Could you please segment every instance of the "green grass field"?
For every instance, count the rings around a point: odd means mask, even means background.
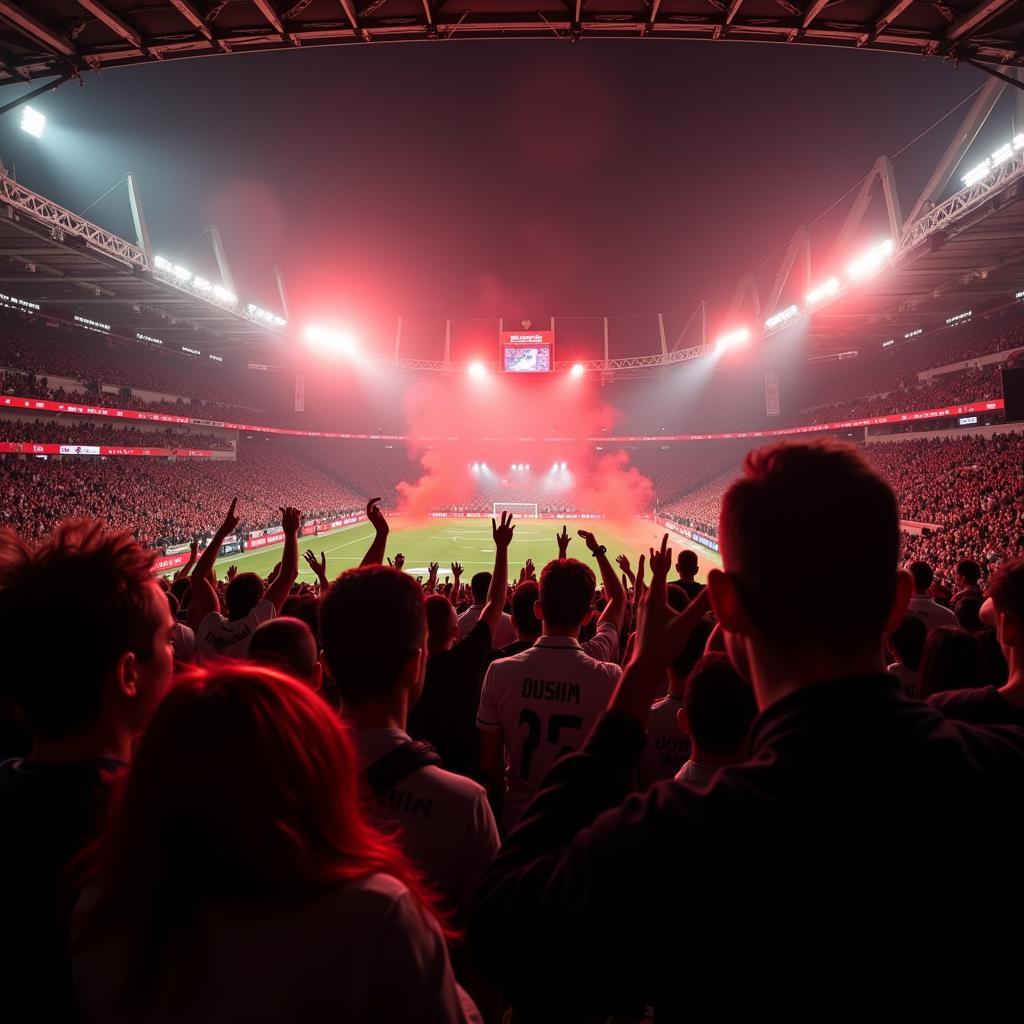
[[[400,525],[400,520],[393,521],[388,543],[388,555],[393,558],[399,552],[405,555],[405,570],[413,575],[426,575],[428,564],[437,560],[441,565],[439,579],[443,581],[451,562],[459,561],[465,569],[465,581],[476,572],[490,569],[494,563],[490,519],[440,519],[427,525],[407,528]],[[659,543],[663,531],[651,521],[639,520],[623,523],[589,520],[578,521],[515,519],[515,535],[510,551],[510,578],[515,581],[526,559],[531,558],[539,570],[548,561],[557,556],[555,535],[565,523],[572,537],[568,553],[583,560],[591,559],[582,539],[577,536],[578,528],[592,530],[613,559],[620,554],[627,554],[635,571],[639,554]],[[301,555],[306,548],[325,553],[329,578],[359,564],[374,534],[370,524],[363,523],[316,537],[300,538],[300,566],[299,579],[312,582],[315,578]],[[222,558],[217,563],[217,574],[221,576],[229,564],[235,564],[240,571],[254,571],[266,577],[280,558],[281,545],[254,552]],[[720,564],[719,556],[693,543],[702,567],[697,579],[703,580],[709,568]],[[682,546],[682,539],[670,537],[670,546],[677,552]]]

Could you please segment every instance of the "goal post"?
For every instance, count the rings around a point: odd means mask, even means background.
[[[492,514],[496,520],[503,512],[511,512],[515,517],[524,518],[538,518],[538,503],[494,502]]]

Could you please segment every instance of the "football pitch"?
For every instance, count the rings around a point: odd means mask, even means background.
[[[594,562],[577,530],[582,529],[593,531],[613,562],[617,555],[626,553],[635,572],[639,555],[658,545],[664,531],[652,521],[642,520],[614,523],[602,520],[555,520],[515,519],[515,534],[509,553],[509,577],[514,583],[527,559],[532,559],[539,571],[546,562],[558,556],[555,536],[565,524],[572,538],[567,554],[589,563]],[[439,519],[426,525],[404,527],[398,517],[392,520],[386,555],[393,559],[398,552],[405,556],[405,571],[415,576],[426,576],[430,561],[440,562],[439,581],[450,575],[450,562],[462,563],[465,583],[476,572],[490,570],[494,563],[490,519]],[[301,555],[307,548],[326,555],[329,579],[360,563],[375,533],[367,522],[323,534],[300,538],[299,580],[311,582],[316,579]],[[267,577],[281,557],[282,546],[221,558],[216,565],[219,576],[234,563],[240,571],[252,571]],[[709,568],[721,565],[718,554],[670,533],[670,546],[676,554],[686,545],[697,552],[700,565],[697,579],[703,581]]]

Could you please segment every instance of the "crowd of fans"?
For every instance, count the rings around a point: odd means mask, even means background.
[[[193,430],[186,432],[169,428],[136,428],[120,422],[114,423],[72,422],[54,419],[36,419],[25,416],[11,417],[0,417],[0,442],[30,442],[52,444],[131,447],[151,447],[175,449],[186,448],[209,450],[232,450],[234,446],[225,436]]]
[[[49,525],[31,537],[0,531],[0,616],[5,654],[0,706],[0,1016],[9,1021],[331,1020],[419,1022],[757,1020],[768,1006],[780,1020],[1020,1020],[1022,1006],[1020,924],[1024,910],[1024,559],[1005,560],[986,583],[978,561],[962,556],[948,595],[921,558],[901,569],[897,495],[857,448],[815,441],[754,450],[722,498],[718,529],[724,564],[699,583],[700,555],[661,544],[634,563],[586,530],[553,536],[547,565],[509,565],[516,517],[492,521],[493,568],[466,581],[457,563],[416,580],[388,557],[389,524],[373,499],[365,508],[373,533],[361,565],[334,578],[328,558],[305,552],[317,584],[297,584],[302,513],[284,494],[308,495],[309,479],[279,464],[235,501],[213,482],[200,511],[211,542],[169,581],[152,576],[153,553],[91,518]],[[1021,474],[1019,437],[946,451],[959,468],[936,488],[972,493],[990,510],[999,473]],[[221,546],[250,522],[263,521],[271,486],[285,544],[272,576],[212,571]],[[815,557],[796,563],[783,534],[794,533]]]
[[[49,534],[63,518],[85,516],[101,518],[115,529],[128,529],[141,544],[158,547],[186,543],[208,532],[211,519],[236,495],[247,509],[241,528],[244,533],[273,525],[288,497],[300,498],[311,517],[326,518],[358,509],[361,499],[343,484],[296,459],[289,449],[262,439],[239,445],[237,461],[178,461],[84,457],[76,460],[0,459],[0,525],[11,528],[24,537],[36,538]]]

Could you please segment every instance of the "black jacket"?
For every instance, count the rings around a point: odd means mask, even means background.
[[[584,749],[559,761],[481,884],[471,934],[480,963],[514,998],[574,1012],[626,1012],[653,1005],[657,1021],[771,1021],[1019,1020],[1023,847],[1024,735],[1010,728],[985,731],[949,721],[925,705],[904,698],[899,682],[880,674],[811,686],[772,705],[753,723],[749,761],[720,771],[707,789],[667,780],[640,794],[626,795],[645,735],[631,719],[610,712],[600,720]]]

